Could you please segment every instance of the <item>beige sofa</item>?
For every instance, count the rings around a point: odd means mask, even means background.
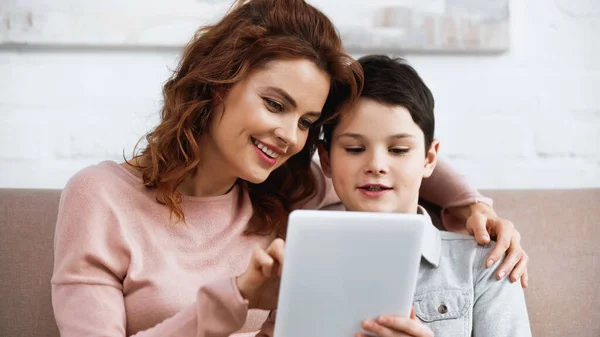
[[[522,233],[524,245],[530,256],[530,287],[526,292],[533,335],[541,337],[563,336],[600,337],[600,223],[600,189],[582,189],[578,190],[518,191],[500,190],[483,192],[494,199],[498,213],[513,221]],[[60,190],[22,190],[0,189],[0,269],[2,273],[0,280],[0,336],[11,337],[53,337],[58,335],[52,312],[50,289],[53,255],[53,234]]]

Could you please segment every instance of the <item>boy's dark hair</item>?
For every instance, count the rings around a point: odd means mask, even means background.
[[[391,106],[403,106],[408,110],[413,120],[424,133],[425,151],[429,151],[434,135],[435,124],[434,111],[434,97],[415,69],[402,58],[393,58],[383,55],[367,55],[358,60],[364,70],[364,86],[360,97],[372,99],[377,102]],[[323,139],[326,149],[329,150],[334,130],[340,119],[335,119],[329,123],[323,125]]]

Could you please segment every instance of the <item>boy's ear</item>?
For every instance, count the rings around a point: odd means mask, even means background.
[[[318,152],[322,170],[326,177],[331,178],[331,168],[329,152],[325,149],[325,145],[323,143],[319,143],[318,146]]]
[[[426,154],[425,167],[423,178],[427,178],[431,176],[434,170],[437,163],[437,158],[440,142],[436,139],[435,138],[432,142],[430,147]]]

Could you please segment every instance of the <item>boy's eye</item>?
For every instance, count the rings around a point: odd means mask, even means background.
[[[345,151],[350,154],[357,154],[363,152],[364,152],[365,149],[364,148],[356,147],[349,147],[345,148]]]
[[[282,104],[278,102],[268,98],[264,98],[265,101],[268,107],[271,111],[278,112],[283,112],[283,108],[284,108]]]
[[[394,154],[403,154],[408,153],[410,149],[408,148],[391,148],[389,151]]]

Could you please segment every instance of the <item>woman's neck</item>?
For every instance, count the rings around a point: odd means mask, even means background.
[[[212,197],[226,194],[233,188],[238,178],[231,169],[229,164],[210,146],[206,145],[201,148],[199,155],[200,160],[193,176],[186,177],[177,190],[184,195],[199,197]]]
[[[232,189],[236,182],[237,178],[233,178],[225,179],[227,178],[220,179],[215,175],[203,170],[198,169],[197,173],[193,176],[184,179],[184,181],[178,186],[177,190],[184,195],[198,197],[212,197],[226,194]]]

